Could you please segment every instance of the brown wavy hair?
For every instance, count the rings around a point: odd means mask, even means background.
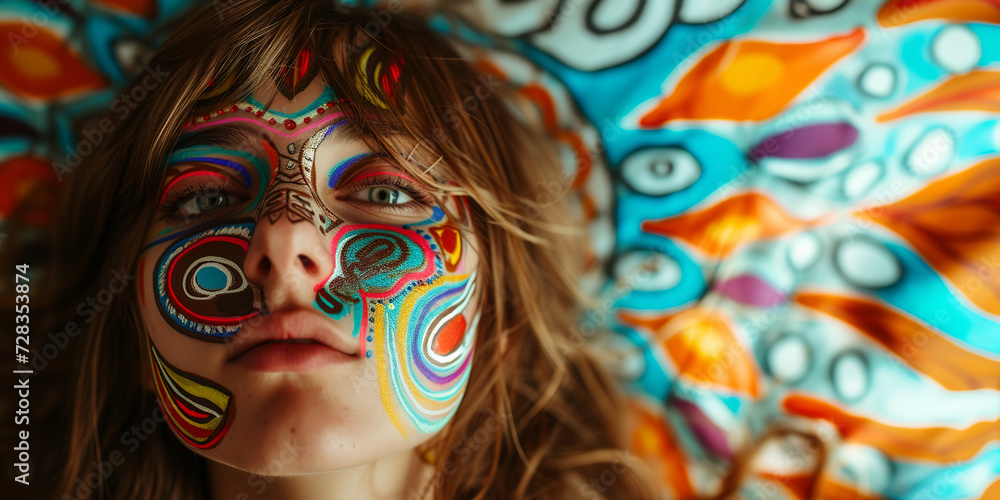
[[[84,327],[35,379],[45,387],[36,419],[49,430],[37,448],[63,451],[40,466],[52,476],[51,497],[74,496],[115,450],[128,456],[94,487],[91,498],[180,499],[208,497],[204,459],[187,450],[162,424],[139,447],[122,450],[125,435],[155,414],[155,396],[142,389],[139,376],[147,340],[132,288],[80,320],[80,302],[100,295],[113,273],[135,276],[144,231],[155,212],[154,194],[161,185],[162,166],[187,120],[244,98],[268,79],[275,79],[304,46],[319,60],[322,78],[345,97],[341,105],[374,146],[400,159],[401,144],[416,144],[442,158],[432,175],[402,160],[398,163],[419,181],[449,194],[467,196],[473,227],[481,243],[482,313],[467,391],[451,423],[419,450],[436,471],[420,491],[437,499],[478,498],[653,498],[639,461],[629,459],[616,412],[620,406],[611,380],[588,353],[577,330],[581,299],[577,285],[582,263],[580,227],[573,225],[563,199],[553,202],[547,189],[563,183],[560,164],[544,133],[515,118],[507,90],[484,88],[478,74],[418,13],[400,12],[396,4],[359,10],[341,7],[328,0],[274,1],[232,0],[202,8],[169,37],[149,64],[150,75],[165,75],[139,104],[111,125],[115,128],[68,177],[63,214],[56,227],[49,302],[56,330],[75,318]],[[403,61],[396,93],[379,85],[355,86],[356,75],[378,78],[377,68]],[[599,492],[589,482],[610,469],[618,476],[614,486]],[[212,100],[198,100],[207,87],[227,83]],[[357,55],[374,46],[369,59]],[[56,396],[69,383],[68,396]]]

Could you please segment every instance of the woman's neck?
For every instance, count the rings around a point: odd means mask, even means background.
[[[211,495],[212,500],[259,500],[338,499],[342,498],[354,500],[422,500],[429,497],[424,487],[433,475],[433,467],[418,459],[417,454],[409,451],[387,456],[371,463],[339,471],[282,477],[257,475],[208,460],[208,471]]]

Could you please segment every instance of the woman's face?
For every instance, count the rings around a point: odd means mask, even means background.
[[[333,92],[317,78],[305,86],[282,81],[267,112],[259,102],[276,88],[267,85],[245,102],[230,105],[189,127],[167,162],[164,184],[155,201],[159,207],[140,258],[138,299],[151,342],[149,381],[174,432],[189,447],[214,460],[258,473],[289,474],[339,469],[368,462],[426,441],[449,421],[463,395],[469,374],[477,320],[477,248],[463,200],[434,193],[413,180],[381,152],[370,149],[340,112]],[[408,160],[426,168],[435,158],[425,158],[418,147]]]

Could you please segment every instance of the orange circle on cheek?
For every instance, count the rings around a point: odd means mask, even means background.
[[[466,331],[467,326],[466,321],[463,315],[458,315],[444,326],[434,342],[432,348],[435,353],[441,355],[445,355],[453,351],[460,343]]]

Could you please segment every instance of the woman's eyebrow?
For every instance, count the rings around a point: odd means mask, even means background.
[[[212,146],[249,152],[263,152],[261,142],[267,140],[267,136],[259,128],[243,124],[235,123],[206,128],[183,135],[175,146],[174,151],[200,146]]]

